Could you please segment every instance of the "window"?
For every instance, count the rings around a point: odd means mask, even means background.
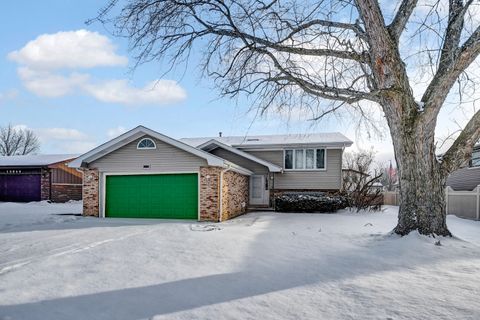
[[[325,149],[317,149],[316,152],[316,168],[321,169],[325,169]]]
[[[293,150],[285,150],[285,169],[293,169]]]
[[[474,167],[480,166],[480,149],[475,149],[472,153],[471,166]]]
[[[284,151],[284,168],[287,170],[322,170],[326,169],[326,149],[288,149]]]
[[[156,145],[154,141],[152,139],[148,138],[143,138],[145,139],[141,139],[137,145],[137,149],[156,149]]]
[[[308,169],[314,169],[315,162],[315,154],[314,149],[306,149],[305,152],[305,168]]]
[[[304,169],[304,150],[302,149],[298,150],[295,150],[295,159],[294,161],[295,165],[295,169]]]

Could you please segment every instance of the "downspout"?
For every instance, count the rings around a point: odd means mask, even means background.
[[[223,177],[224,173],[229,171],[231,170],[231,166],[227,164],[227,168],[222,170],[220,173],[219,193],[219,218],[218,222],[221,222],[222,220],[223,201]]]

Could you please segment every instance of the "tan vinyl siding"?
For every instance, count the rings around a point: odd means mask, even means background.
[[[135,172],[139,171],[148,172],[175,172],[198,171],[200,166],[208,165],[206,160],[173,146],[156,139],[152,139],[155,141],[157,148],[148,150],[137,150],[137,144],[142,137],[96,160],[89,164],[89,168],[96,168],[101,172]],[[143,165],[150,165],[150,169],[144,169]]]
[[[231,162],[249,170],[250,170],[256,174],[265,174],[269,172],[267,167],[245,158],[229,151],[221,148],[217,148],[209,152],[215,155]]]
[[[340,189],[341,185],[341,169],[342,149],[327,149],[327,169],[325,170],[284,171],[284,173],[275,173],[274,188],[279,189]],[[248,151],[257,157],[283,167],[283,150],[278,150],[274,151]]]

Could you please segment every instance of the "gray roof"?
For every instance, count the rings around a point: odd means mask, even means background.
[[[447,180],[446,185],[457,191],[470,191],[477,187],[480,183],[480,167],[466,167],[468,168],[463,168],[455,171],[450,174]]]
[[[30,155],[8,156],[0,156],[0,167],[30,166],[34,167],[39,166],[46,166],[78,157],[78,154],[43,154],[41,155]]]
[[[331,133],[296,134],[278,135],[267,135],[245,136],[204,137],[194,138],[182,138],[181,141],[195,147],[199,146],[208,141],[213,139],[230,146],[243,148],[252,147],[256,147],[284,145],[300,145],[304,144],[321,145],[350,146],[353,142],[342,134],[338,132],[333,132]]]

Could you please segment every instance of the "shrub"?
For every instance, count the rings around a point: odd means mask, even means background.
[[[346,208],[348,201],[343,195],[331,195],[319,192],[301,193],[296,193],[292,192],[290,193],[284,193],[281,195],[275,197],[275,210],[282,212],[321,212],[319,213],[335,212],[340,209]]]

